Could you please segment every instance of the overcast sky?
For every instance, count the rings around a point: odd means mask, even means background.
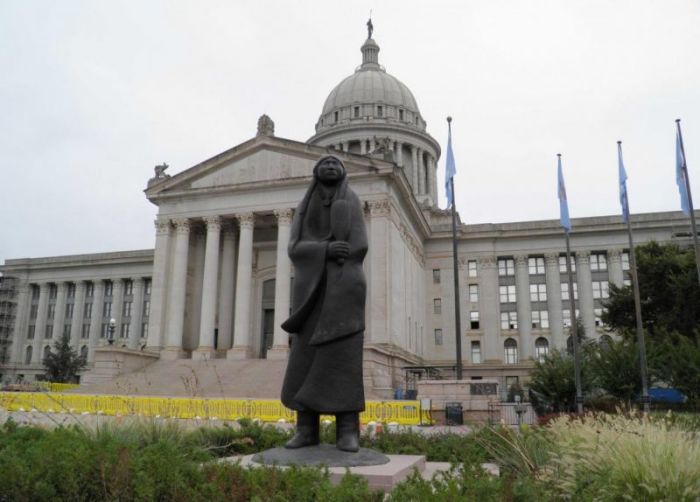
[[[142,194],[155,164],[167,162],[173,175],[254,136],[258,117],[267,112],[275,122],[277,136],[303,141],[310,137],[329,91],[359,65],[369,11],[373,9],[374,37],[381,47],[380,63],[413,91],[430,133],[444,148],[439,162],[441,195],[447,134],[446,115],[453,115],[453,139],[457,168],[457,207],[465,223],[557,219],[556,152],[562,153],[572,217],[618,214],[616,140],[623,140],[632,213],[679,209],[674,167],[675,119],[681,117],[690,175],[697,201],[700,197],[700,3],[695,0],[522,1],[302,1],[62,1],[0,0],[0,259],[152,248],[156,209]]]

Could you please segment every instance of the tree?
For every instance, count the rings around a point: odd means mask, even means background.
[[[53,350],[49,349],[48,353],[43,359],[42,363],[45,368],[45,373],[46,377],[49,381],[61,383],[70,383],[77,382],[77,373],[86,366],[86,362],[85,358],[79,355],[77,351],[71,348],[69,335],[65,334],[54,343]]]
[[[530,375],[529,388],[530,399],[539,415],[550,412],[556,413],[565,412],[573,412],[576,408],[576,392],[574,372],[574,357],[566,351],[551,350],[544,360],[536,362],[535,367]],[[587,358],[583,357],[581,363],[582,377],[582,390],[585,394],[589,387],[589,381],[587,373]]]
[[[652,364],[654,374],[660,379],[681,392],[693,403],[700,403],[700,336],[689,338],[676,332],[664,335],[661,341],[656,344],[653,355]]]
[[[593,385],[618,400],[625,401],[629,404],[641,394],[641,382],[639,360],[639,350],[633,338],[627,336],[618,340],[614,340],[604,344],[598,343],[588,345],[586,352],[586,356]]]
[[[700,286],[698,282],[694,253],[692,249],[681,250],[676,244],[661,244],[654,242],[636,247],[636,254],[644,327],[651,338],[657,338],[664,332],[671,333],[675,331],[687,337],[695,338],[695,331],[700,322]],[[633,294],[631,286],[619,287],[610,285],[610,297],[606,303],[602,321],[614,331],[620,332],[636,330]]]

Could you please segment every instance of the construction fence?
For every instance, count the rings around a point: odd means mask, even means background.
[[[10,411],[35,411],[47,413],[101,414],[115,416],[135,415],[140,416],[185,419],[199,419],[236,420],[241,418],[258,419],[264,422],[276,422],[282,419],[288,422],[295,422],[296,412],[285,407],[277,400],[181,398],[104,395],[68,394],[57,392],[0,392],[0,406]],[[400,425],[431,424],[429,410],[422,410],[420,400],[393,400],[391,401],[367,401],[365,410],[360,416],[361,423],[365,424],[372,421],[387,423],[395,422]],[[322,416],[322,419],[334,420],[334,416]]]

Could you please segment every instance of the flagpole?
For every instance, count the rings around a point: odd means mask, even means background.
[[[642,408],[645,415],[650,412],[650,401],[647,376],[647,362],[644,333],[642,321],[642,317],[639,285],[635,251],[632,231],[627,190],[625,184],[625,192],[623,212],[627,226],[629,246],[630,268],[630,272],[632,279],[633,290],[635,309],[636,331],[640,361],[640,372],[642,388]],[[621,165],[622,165],[621,141],[618,141],[618,152]]]
[[[574,360],[574,369],[576,396],[575,398],[577,413],[583,415],[583,401],[581,379],[581,375],[580,354],[578,336],[578,328],[575,304],[575,299],[573,283],[573,278],[571,264],[571,256],[569,230],[564,227],[566,246],[566,264],[570,305],[571,335],[573,344]],[[561,154],[557,154],[559,165],[561,165]]]
[[[700,249],[698,243],[698,237],[695,218],[689,179],[683,141],[680,125],[680,119],[676,119],[677,129],[682,157],[682,166],[684,177],[686,193],[687,194],[693,239],[698,277],[700,283]]]
[[[456,374],[457,380],[463,379],[462,357],[461,334],[461,312],[459,286],[458,249],[456,222],[456,201],[454,191],[454,175],[450,180],[450,186],[452,205],[452,228],[453,250],[453,267],[454,287],[455,309],[455,326],[456,348]],[[452,117],[447,117],[449,135],[451,138],[451,125]]]

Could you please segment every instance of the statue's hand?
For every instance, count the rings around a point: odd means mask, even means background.
[[[349,243],[345,241],[334,241],[328,244],[327,258],[333,260],[338,259],[345,259],[349,254]]]

